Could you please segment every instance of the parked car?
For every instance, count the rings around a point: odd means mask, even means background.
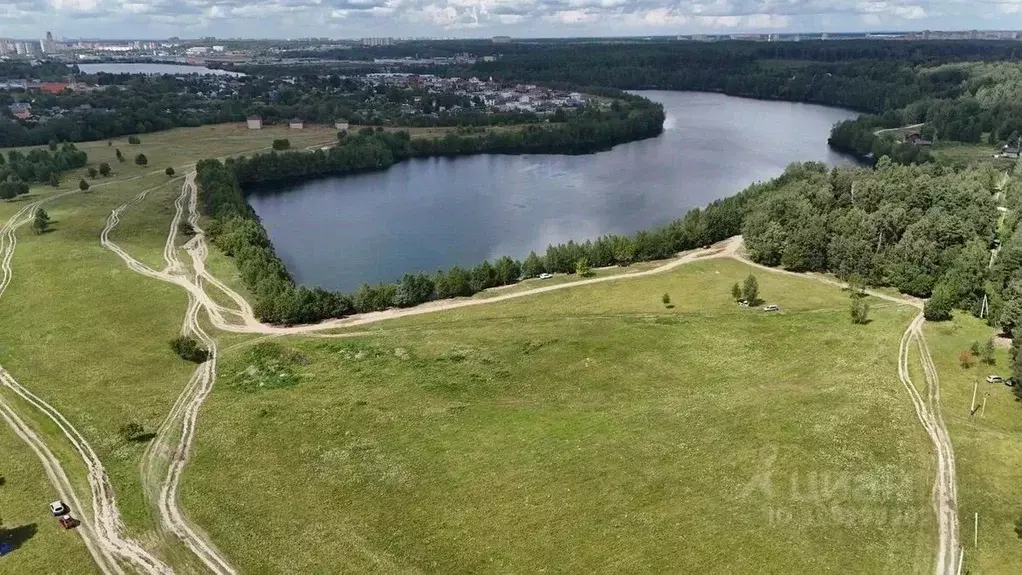
[[[988,375],[985,380],[989,383],[999,383],[1003,382],[1003,378],[1001,376],[997,375]]]
[[[58,500],[50,503],[50,509],[53,516],[58,517],[65,515],[69,513],[69,509],[62,501]]]
[[[549,279],[553,277],[553,275],[549,273],[542,273],[537,277],[542,280],[547,279]]]
[[[764,313],[765,312],[772,312],[779,311],[779,306],[777,305],[771,304],[773,305],[768,305],[763,308]]]
[[[1004,384],[1009,387],[1015,387],[1017,383],[1017,381],[1013,378],[1009,378],[1004,381]]]

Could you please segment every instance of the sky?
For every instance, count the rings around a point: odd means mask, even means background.
[[[51,30],[56,38],[196,38],[206,36],[250,38],[328,37],[333,38],[357,38],[373,36],[410,37],[487,37],[497,35],[524,37],[615,36],[759,32],[827,32],[905,30],[1022,29],[1022,0],[0,0],[0,37],[34,39]]]

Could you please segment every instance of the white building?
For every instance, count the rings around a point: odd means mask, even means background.
[[[337,120],[335,123],[335,128],[339,131],[344,131],[348,130],[349,126],[349,122],[346,120]]]
[[[302,120],[298,119],[292,119],[289,123],[290,129],[296,130],[300,130],[304,128],[304,124]]]
[[[253,130],[260,130],[262,127],[262,122],[261,117],[257,116],[251,116],[247,118],[247,125],[248,129]]]

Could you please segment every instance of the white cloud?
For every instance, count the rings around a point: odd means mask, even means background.
[[[350,37],[387,35],[394,36],[444,35],[449,31],[472,36],[504,34],[524,36],[590,34],[601,35],[757,30],[854,30],[858,27],[953,29],[984,28],[983,16],[1022,14],[1022,0],[0,0],[0,18],[4,25],[4,35],[38,38],[40,22],[61,36],[83,35],[80,19],[88,16],[96,25],[92,34],[113,37],[189,36],[194,27],[196,35],[214,34],[224,36],[270,37],[318,35],[317,28],[329,24],[328,32]],[[989,25],[1022,27],[1022,23],[1009,23],[1002,17]]]

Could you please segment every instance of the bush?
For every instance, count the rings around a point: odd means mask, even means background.
[[[133,135],[128,137],[128,143],[132,145],[137,145],[141,144],[141,143],[140,139],[136,136]]]
[[[962,368],[968,368],[972,366],[973,356],[967,351],[962,351],[959,356],[959,361]]]
[[[119,435],[126,441],[133,442],[143,439],[145,435],[145,431],[142,425],[136,422],[130,422],[121,426],[118,431]]]
[[[50,185],[55,188],[59,187],[60,183],[59,175],[55,174],[51,174],[50,178],[49,179],[49,185]]]
[[[104,162],[99,165],[99,174],[104,177],[108,177],[111,172],[111,168],[109,164]]]
[[[951,319],[951,315],[953,304],[953,296],[943,289],[938,289],[933,294],[931,298],[927,300],[924,306],[924,316],[927,321],[946,321]]]
[[[199,342],[192,337],[182,336],[171,341],[170,346],[177,355],[183,359],[197,363],[203,363],[209,358],[209,351],[199,345]]]
[[[98,176],[98,172],[95,168],[91,167],[90,166],[87,170],[87,175],[90,179],[94,179]]]
[[[85,191],[89,190],[90,186],[90,185],[83,177],[79,182],[79,188],[81,191]]]
[[[851,297],[851,315],[852,323],[858,325],[863,325],[868,323],[869,306],[865,299],[857,294],[853,293]]]
[[[290,144],[289,139],[283,138],[281,139],[275,139],[272,144],[272,149],[281,151],[286,150],[290,148]]]
[[[147,158],[144,154],[140,153],[135,157],[135,163],[140,166],[146,166],[148,162]]]
[[[670,297],[668,293],[664,293],[662,297],[662,301],[664,305],[667,305],[671,303],[671,301]]]
[[[117,160],[122,163],[125,162],[125,159],[122,152],[118,149],[115,150]]]
[[[175,172],[174,168],[172,167],[167,167],[164,173],[168,176],[174,176]]]

